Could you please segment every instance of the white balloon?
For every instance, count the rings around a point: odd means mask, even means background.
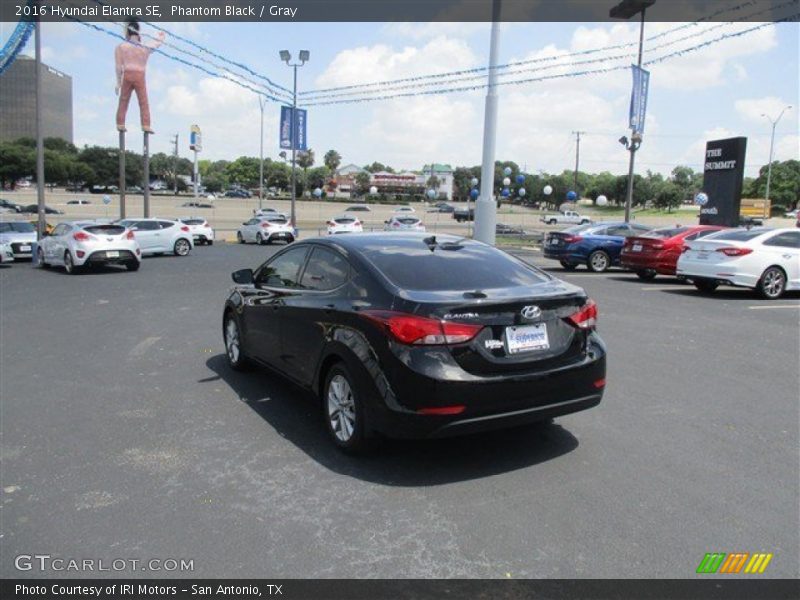
[[[507,177],[503,179],[503,184],[506,188],[507,187],[509,186],[511,182],[510,178]]]
[[[322,190],[318,187],[314,189],[313,194],[314,196],[319,198],[322,194]]]
[[[606,206],[608,202],[607,196],[603,195],[599,195],[596,199],[596,204],[599,206]]]
[[[370,186],[369,192],[371,195],[375,195],[379,192],[378,191],[377,187],[373,186],[371,188]]]
[[[549,185],[545,185],[547,186],[544,186],[543,191],[544,194],[549,196],[553,192],[553,188]]]
[[[470,183],[472,187],[476,187],[477,186],[479,182],[478,178],[472,178]]]
[[[525,188],[520,188],[518,191],[518,195],[523,198],[526,194],[526,192]]]

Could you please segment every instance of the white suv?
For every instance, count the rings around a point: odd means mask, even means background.
[[[279,215],[255,217],[243,223],[237,231],[237,241],[240,243],[253,242],[260,244],[269,244],[274,241],[279,240],[291,243],[295,240],[295,232],[291,225],[285,216],[278,214]]]
[[[173,253],[177,256],[187,256],[194,246],[192,234],[188,226],[178,221],[158,218],[128,218],[116,222],[129,228],[133,231],[141,249],[143,255]]]

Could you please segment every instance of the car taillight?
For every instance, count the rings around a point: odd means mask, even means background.
[[[189,227],[184,225],[184,226],[181,227],[181,230],[185,232],[189,232],[190,231]]]
[[[397,222],[393,222],[392,225],[394,227],[400,227],[400,224]]]
[[[94,239],[96,239],[92,236],[83,231],[79,231],[73,234],[73,239],[80,242],[87,241]]]
[[[598,311],[596,303],[592,300],[588,299],[581,309],[567,318],[567,319],[571,324],[579,329],[586,330],[593,330],[596,326],[598,315]]]
[[[135,236],[133,231],[129,229],[125,235],[125,237],[126,239],[131,240],[135,239]]]
[[[333,227],[334,225],[335,227],[335,223],[332,221],[327,221],[327,226]]]
[[[404,344],[423,345],[436,345],[464,343],[474,338],[483,327],[482,325],[450,322],[390,311],[364,311],[360,314],[379,324],[397,341]]]
[[[362,223],[358,220],[357,219],[354,223],[354,226],[360,226],[361,224]]]
[[[753,250],[749,248],[728,247],[724,248],[716,249],[716,252],[721,252],[727,256],[742,256],[750,254]]]
[[[574,235],[568,235],[563,237],[563,239],[565,243],[576,243],[581,241],[584,239],[580,236]]]
[[[271,225],[267,222],[262,222],[261,225],[262,228],[267,228]]]
[[[664,244],[662,243],[655,243],[650,245],[651,249],[656,250],[660,250],[664,248]]]

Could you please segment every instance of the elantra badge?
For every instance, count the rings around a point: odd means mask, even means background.
[[[526,319],[535,319],[541,317],[541,310],[539,306],[532,305],[530,306],[526,306],[522,308],[521,313],[522,317]]]

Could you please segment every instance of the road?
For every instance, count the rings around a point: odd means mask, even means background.
[[[188,258],[147,258],[138,273],[108,272],[69,277],[60,270],[41,271],[21,262],[0,270],[0,395],[2,492],[0,576],[285,577],[690,578],[706,552],[772,552],[769,577],[799,577],[798,452],[799,445],[798,294],[770,304],[743,290],[722,289],[709,298],[666,278],[647,285],[625,273],[552,272],[586,288],[600,306],[599,330],[609,348],[607,393],[598,408],[559,419],[550,427],[531,427],[461,438],[419,442],[387,442],[374,457],[354,458],[339,454],[329,445],[314,399],[265,371],[237,374],[225,367],[219,314],[234,269],[260,264],[276,248],[222,244],[196,248]],[[15,555],[42,553],[69,559],[192,559],[192,572],[134,571],[95,573],[16,571]],[[537,253],[524,258],[551,268]]]

